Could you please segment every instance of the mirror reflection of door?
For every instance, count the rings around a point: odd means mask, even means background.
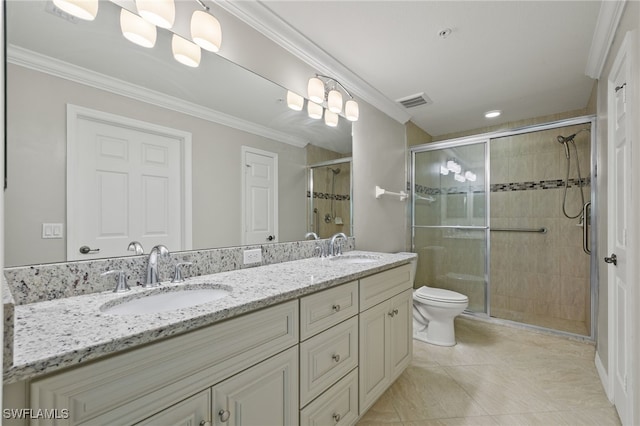
[[[159,132],[158,126],[69,106],[68,115],[68,147],[70,158],[68,165],[68,238],[67,259],[74,260],[130,255],[127,249],[130,242],[139,241],[147,252],[156,244],[163,244],[172,251],[190,249],[191,231],[186,236],[186,211],[190,222],[190,197],[183,197],[185,175],[190,174],[190,165],[184,163],[184,153],[185,133],[179,131],[174,135]],[[184,206],[188,201],[189,209]]]
[[[242,242],[249,245],[256,244],[273,243],[278,241],[278,154],[243,146],[242,151],[243,178],[242,191],[242,203],[243,219]]]

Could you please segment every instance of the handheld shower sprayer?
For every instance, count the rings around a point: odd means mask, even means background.
[[[557,141],[562,144],[563,144],[565,151],[565,155],[568,160],[570,157],[568,142],[573,140],[573,139],[576,135],[575,133],[565,138],[561,135],[557,135]]]

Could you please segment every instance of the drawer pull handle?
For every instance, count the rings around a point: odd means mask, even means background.
[[[332,358],[335,362],[339,362],[340,360],[340,355],[338,354],[334,354],[332,357]]]
[[[332,306],[333,311],[335,312],[339,312],[341,308],[342,307],[338,304],[336,304]]]
[[[230,412],[227,410],[221,409],[218,413],[219,417],[221,422],[226,422],[229,420],[230,416]]]
[[[398,309],[394,309],[393,311],[394,315],[397,315],[399,313]]]
[[[333,417],[334,420],[337,424],[340,421],[341,417],[341,415],[337,413],[334,413],[332,417]]]
[[[199,426],[211,426],[211,422],[210,422],[203,420],[199,423]]]
[[[390,311],[389,313],[388,311],[388,316],[392,318],[396,315],[395,314],[394,311]]]

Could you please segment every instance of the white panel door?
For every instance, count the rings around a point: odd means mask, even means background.
[[[277,208],[278,198],[278,184],[277,177],[278,171],[277,154],[242,146],[243,190],[243,221],[242,238],[243,244],[260,244],[278,241],[278,212]]]
[[[613,376],[613,399],[620,418],[623,424],[632,424],[632,372],[631,368],[632,340],[632,290],[629,271],[630,267],[628,234],[630,229],[630,212],[632,197],[630,177],[632,173],[631,168],[632,149],[630,104],[628,103],[629,67],[630,58],[626,57],[629,51],[627,38],[616,61],[610,84],[609,108],[610,112],[608,151],[609,183],[608,203],[609,207],[608,228],[609,239],[608,244],[608,253],[605,259],[609,268],[608,278],[610,289],[609,319],[613,326],[611,341],[613,351],[611,355],[609,374]]]
[[[157,244],[165,244],[171,251],[186,249],[185,224],[183,154],[182,140],[139,127],[133,127],[114,122],[78,115],[71,129],[75,143],[69,147],[72,160],[68,166],[68,260],[80,260],[102,257],[131,255],[126,249],[131,241],[139,241],[147,251]],[[80,250],[83,246],[92,249],[87,253]]]

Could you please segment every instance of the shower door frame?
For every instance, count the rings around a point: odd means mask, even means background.
[[[465,312],[471,316],[489,319],[496,322],[516,324],[523,327],[537,330],[550,331],[557,334],[591,341],[595,341],[597,336],[598,274],[598,210],[597,185],[597,128],[596,115],[586,115],[543,123],[450,139],[410,147],[410,155],[409,180],[411,203],[410,213],[411,217],[411,247],[415,253],[415,201],[414,197],[415,187],[415,158],[418,153],[462,146],[485,143],[485,222],[486,226],[485,235],[486,242],[485,251],[485,299],[486,313]],[[490,242],[490,203],[491,195],[490,156],[491,140],[499,138],[562,128],[575,125],[585,125],[590,124],[590,185],[591,189],[590,194],[591,207],[588,222],[590,223],[589,244],[591,248],[590,263],[590,335],[587,336],[499,318],[491,317],[490,274],[491,247]],[[453,228],[472,228],[477,231],[482,227],[457,227]]]

